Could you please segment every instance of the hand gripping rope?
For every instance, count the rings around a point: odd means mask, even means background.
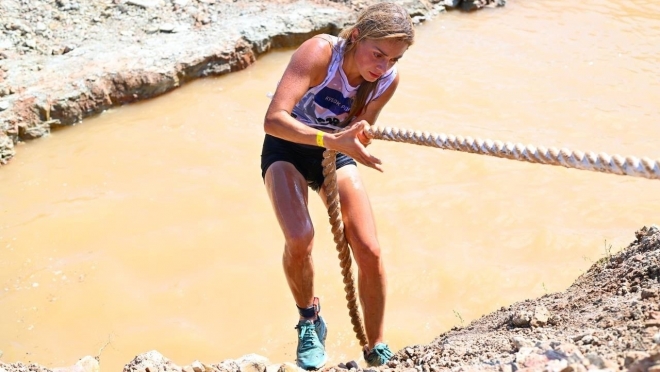
[[[631,156],[625,158],[618,155],[611,156],[604,153],[597,154],[590,152],[573,151],[563,148],[559,150],[553,147],[549,148],[503,142],[498,141],[475,139],[467,137],[439,134],[386,127],[373,126],[364,131],[368,138],[400,142],[491,156],[535,163],[563,166],[571,168],[654,179],[660,179],[660,161],[653,161],[647,158],[638,158]],[[325,150],[322,163],[329,218],[340,261],[351,323],[361,346],[367,345],[367,341],[356,299],[354,279],[351,267],[352,263],[351,254],[344,233],[336,176],[336,150]]]

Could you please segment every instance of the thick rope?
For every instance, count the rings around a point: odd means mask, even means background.
[[[630,156],[625,158],[616,154],[612,156],[605,153],[596,154],[592,152],[571,151],[565,148],[560,149],[540,147],[498,141],[475,139],[468,137],[441,134],[386,127],[372,126],[364,132],[369,138],[408,143],[451,150],[480,154],[534,163],[556,165],[571,168],[654,179],[660,179],[660,161],[653,161],[645,157],[640,159]],[[366,338],[356,299],[354,279],[351,267],[351,253],[345,238],[340,206],[336,174],[336,151],[326,150],[323,154],[322,164],[329,216],[336,245],[339,255],[349,312],[355,333],[362,347],[367,344]]]
[[[535,163],[563,166],[569,168],[655,179],[660,179],[660,161],[653,161],[645,157],[640,159],[630,156],[625,158],[619,155],[597,154],[590,152],[573,151],[563,148],[559,150],[555,148],[536,147],[531,145],[513,144],[509,142],[503,143],[499,141],[476,139],[466,137],[407,130],[395,128],[372,126],[365,131],[367,137],[377,139],[400,142],[479,154]]]
[[[356,298],[354,279],[351,267],[352,262],[350,250],[344,234],[344,229],[341,212],[336,173],[336,151],[330,150],[325,150],[323,154],[323,161],[322,161],[324,180],[323,184],[326,195],[326,202],[328,206],[328,213],[337,250],[343,277],[344,289],[346,293],[347,305],[352,325],[361,346],[367,345],[367,341],[357,303]]]

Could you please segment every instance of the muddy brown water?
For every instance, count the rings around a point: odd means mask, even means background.
[[[198,359],[209,364],[255,352],[277,362],[294,360],[296,312],[281,269],[282,238],[263,187],[259,167],[263,115],[268,104],[267,92],[271,92],[292,52],[280,51],[265,55],[247,70],[220,78],[200,80],[154,100],[112,110],[76,126],[19,146],[17,157],[0,171],[0,348],[3,362],[37,362],[50,367],[70,365],[83,355],[101,355],[102,369],[117,371],[139,353],[155,349],[182,366]],[[656,181],[539,165],[396,143],[377,142],[369,149],[384,161],[385,174],[361,168],[372,199],[389,276],[386,338],[394,349],[430,341],[445,330],[513,302],[567,288],[595,260],[630,243],[639,227],[659,222],[660,183]],[[419,28],[417,41],[400,62],[401,87],[380,118],[378,124],[514,142],[660,159],[660,4],[650,1],[620,3],[602,0],[565,3],[543,0],[532,2],[510,2],[505,8],[443,15]],[[324,208],[318,198],[312,196],[310,206],[316,229],[317,289],[329,327],[328,348],[331,364],[361,357],[346,310],[340,271]]]

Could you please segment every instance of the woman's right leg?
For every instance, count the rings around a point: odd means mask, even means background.
[[[290,162],[278,161],[269,166],[264,176],[265,184],[277,218],[285,238],[285,246],[283,258],[283,264],[286,277],[298,308],[309,310],[311,314],[306,311],[299,312],[301,318],[296,327],[298,334],[298,343],[296,352],[297,366],[309,370],[321,368],[327,361],[324,345],[327,332],[326,324],[318,312],[318,308],[314,303],[314,272],[311,252],[313,245],[314,231],[307,207],[308,195],[307,181]]]
[[[283,265],[286,278],[297,306],[301,308],[308,308],[312,306],[314,297],[314,272],[311,252],[313,247],[314,230],[307,207],[308,199],[308,190],[307,181],[290,162],[278,161],[269,166],[265,174],[265,185],[268,193],[276,216],[285,238],[285,247],[283,257]]]

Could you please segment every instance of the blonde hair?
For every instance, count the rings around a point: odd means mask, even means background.
[[[366,8],[359,13],[356,23],[344,29],[340,32],[339,37],[345,39],[346,45],[344,51],[344,55],[350,52],[364,39],[372,39],[377,40],[388,39],[405,42],[410,46],[414,41],[414,30],[411,18],[404,8],[394,3],[384,2],[377,3]],[[366,81],[360,84],[347,118],[341,125],[344,126],[348,124],[352,118],[362,111],[366,104],[367,99],[375,90],[378,84],[378,80],[373,82]],[[353,30],[357,30],[357,37],[353,40]]]

